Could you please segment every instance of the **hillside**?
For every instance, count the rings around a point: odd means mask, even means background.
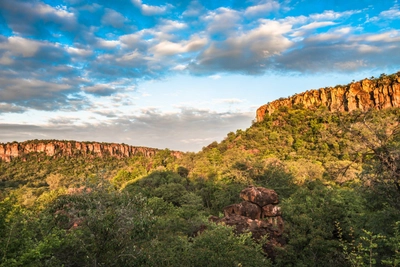
[[[370,101],[375,91],[384,92],[379,99],[391,99],[391,103],[397,103],[398,73],[344,86],[342,99],[348,108],[334,110],[330,101],[322,101],[320,90],[313,93],[318,101],[311,100],[310,93],[270,103],[265,112],[250,128],[229,133],[221,143],[213,142],[198,153],[181,153],[172,151],[130,147],[125,145],[67,141],[32,141],[4,144],[0,146],[4,158],[0,162],[0,242],[0,266],[268,266],[396,266],[400,260],[399,250],[400,238],[400,108],[396,106],[372,105],[360,91],[354,91],[358,85],[371,84],[375,86],[368,93]],[[239,197],[249,185],[273,189],[274,205],[263,208],[263,214],[275,210],[276,214],[269,218],[262,220],[260,215],[250,218],[236,214],[252,204],[243,201]],[[267,228],[275,241],[259,234]],[[211,222],[222,221],[227,225],[237,225],[234,229]],[[359,103],[356,109],[349,103]],[[267,225],[258,229],[255,224]],[[280,209],[273,206],[279,202]]]

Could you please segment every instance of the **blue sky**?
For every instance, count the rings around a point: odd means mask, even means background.
[[[321,87],[332,86],[400,70],[400,6],[397,1],[375,0],[287,0],[281,1],[267,0],[195,1],[118,0],[114,1],[52,0],[31,1],[13,0],[0,0],[0,142],[19,141],[34,139],[55,139],[112,142],[196,152],[213,141],[221,141],[229,132],[249,127],[259,106],[278,98]]]

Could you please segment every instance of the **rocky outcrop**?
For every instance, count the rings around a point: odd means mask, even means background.
[[[14,158],[20,157],[24,158],[33,153],[43,153],[47,156],[54,157],[58,157],[67,156],[71,157],[80,155],[94,157],[104,157],[109,156],[119,158],[131,157],[140,154],[146,157],[152,157],[157,153],[158,149],[152,148],[131,146],[124,144],[108,143],[88,142],[66,141],[32,140],[34,141],[27,141],[19,143],[17,142],[2,144],[0,142],[0,159],[9,163]],[[181,153],[176,151],[171,151],[172,155],[179,157]]]
[[[249,186],[241,191],[240,196],[244,201],[238,204],[230,205],[224,208],[224,217],[222,218],[211,216],[210,220],[220,224],[234,226],[237,233],[251,232],[253,237],[258,240],[264,236],[268,235],[269,242],[263,247],[265,251],[271,258],[275,258],[274,247],[279,246],[283,246],[285,242],[282,236],[284,228],[284,224],[280,208],[278,205],[279,201],[277,193],[273,190],[260,187]]]
[[[258,108],[256,114],[257,122],[261,122],[264,118],[266,114],[270,114],[282,107],[292,107],[296,105],[302,105],[306,108],[317,108],[322,106],[327,107],[328,110],[333,112],[340,111],[352,111],[358,109],[365,111],[372,109],[384,109],[392,107],[400,107],[400,72],[388,76],[384,75],[377,79],[366,79],[343,86],[339,86],[327,88],[322,88],[318,90],[312,90],[286,98],[282,98],[269,103]]]
[[[265,206],[269,204],[278,204],[279,201],[277,193],[273,190],[260,187],[249,187],[241,191],[240,196],[243,200],[251,202],[256,204],[261,207]]]

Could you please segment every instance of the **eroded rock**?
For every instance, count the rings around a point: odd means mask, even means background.
[[[273,190],[260,187],[249,186],[241,191],[240,196],[243,200],[251,202],[258,205],[258,206],[262,207],[269,204],[277,204],[280,202],[279,201],[277,193]]]
[[[379,79],[365,79],[361,81],[351,83],[347,85],[311,90],[286,98],[279,99],[271,102],[258,108],[256,114],[256,118],[258,122],[262,122],[266,114],[270,114],[282,107],[291,107],[300,104],[307,108],[317,108],[322,106],[333,112],[340,111],[352,111],[358,109],[364,111],[375,109],[379,110],[394,107],[400,107],[400,73],[391,75],[391,79],[387,76]]]
[[[124,144],[109,143],[87,142],[66,141],[48,140],[35,140],[31,141],[6,143],[0,143],[0,160],[10,162],[13,158],[24,157],[31,153],[43,153],[47,156],[53,157],[70,156],[82,155],[90,157],[104,157],[109,156],[119,158],[131,157],[140,154],[146,157],[153,157],[158,151],[158,149],[145,147],[137,147]],[[182,153],[178,151],[171,151],[171,155],[178,158],[180,157]]]
[[[256,204],[250,202],[244,201],[244,202],[237,204],[230,205],[224,208],[224,213],[225,217],[228,217],[234,215],[238,215],[247,217],[253,219],[260,219],[261,217],[261,208]]]
[[[281,210],[279,206],[270,204],[262,207],[262,211],[261,218],[265,218],[272,217],[281,216]]]
[[[224,208],[224,217],[220,218],[212,215],[209,220],[217,223],[236,227],[235,228],[235,232],[239,234],[249,232],[251,232],[254,239],[259,240],[264,236],[268,236],[268,242],[262,247],[268,256],[273,259],[275,256],[275,252],[274,248],[277,246],[283,246],[285,242],[282,236],[284,229],[284,222],[281,216],[282,214],[280,207],[277,205],[279,201],[278,195],[274,190],[261,187],[250,186],[240,191],[240,196],[244,201],[238,204],[233,204]]]

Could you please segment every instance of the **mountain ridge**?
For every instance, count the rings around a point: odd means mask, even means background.
[[[281,107],[292,107],[300,104],[307,108],[318,108],[322,106],[333,112],[337,111],[341,112],[346,111],[350,112],[359,109],[366,111],[370,109],[376,109],[380,110],[392,107],[400,107],[400,72],[389,75],[382,74],[379,78],[364,79],[360,81],[351,83],[343,86],[339,85],[332,87],[326,87],[315,90],[311,90],[288,97],[275,100],[259,107],[256,112],[256,122],[262,122],[266,114],[271,115],[273,112]]]
[[[67,141],[53,140],[30,140],[22,142],[18,142],[0,143],[0,159],[6,162],[10,162],[13,158],[23,158],[32,153],[45,153],[46,156],[54,157],[61,156],[75,156],[80,155],[100,157],[104,157],[109,156],[119,158],[125,158],[134,156],[139,154],[149,158],[154,156],[161,149],[137,146],[132,146],[125,144],[112,143],[94,142]],[[178,151],[171,151],[171,155],[178,157],[183,153]]]

